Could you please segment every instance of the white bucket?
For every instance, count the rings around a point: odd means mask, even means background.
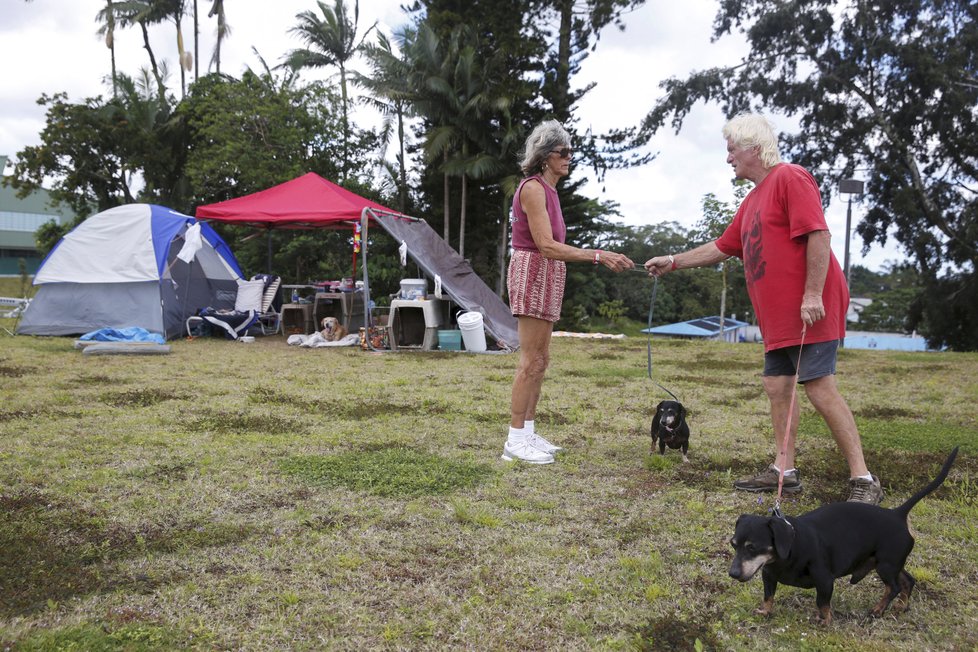
[[[457,316],[457,322],[466,350],[472,352],[485,352],[487,349],[485,334],[483,326],[483,316],[479,312],[460,312]]]

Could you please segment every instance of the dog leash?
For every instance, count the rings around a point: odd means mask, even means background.
[[[647,371],[649,379],[658,387],[668,394],[676,401],[681,403],[678,397],[669,390],[654,380],[652,373],[652,351],[651,347],[652,337],[652,323],[655,303],[656,299],[658,283],[658,276],[655,275],[651,296],[647,330]]]
[[[803,323],[801,333],[801,340],[799,345],[798,360],[796,367],[796,372],[794,376],[786,423],[783,443],[780,456],[782,461],[779,470],[779,476],[777,494],[773,510],[773,515],[778,518],[787,522],[781,511],[780,507],[783,489],[787,452],[789,444],[793,445],[792,438],[789,436],[791,431],[790,426],[792,416],[797,397],[797,387],[800,374],[800,367],[805,339],[807,330],[807,325]]]

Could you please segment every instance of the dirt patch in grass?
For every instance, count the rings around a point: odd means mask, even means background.
[[[388,416],[392,414],[402,414],[419,412],[430,415],[447,414],[452,409],[449,404],[433,399],[425,398],[417,402],[399,401],[366,396],[358,396],[353,400],[306,400],[281,392],[266,388],[256,388],[249,396],[251,402],[258,404],[291,406],[305,412],[312,412],[341,419],[368,419]]]
[[[912,419],[921,417],[919,413],[905,408],[896,408],[891,406],[871,405],[853,411],[854,415],[857,419]]]
[[[605,352],[599,351],[594,353],[590,357],[594,360],[620,360],[624,359],[624,355],[620,353],[616,352]]]
[[[152,593],[158,586],[180,579],[172,575],[130,575],[114,571],[114,562],[148,551],[166,552],[238,543],[251,536],[252,530],[248,527],[218,522],[146,524],[133,528],[117,524],[105,525],[103,515],[82,509],[66,501],[59,501],[36,490],[14,494],[0,495],[0,587],[0,617],[12,617],[57,604],[76,596],[111,590],[129,590],[141,593]]]
[[[692,464],[682,463],[677,452],[667,450],[666,455],[652,454],[646,458],[645,471],[636,473],[628,487],[628,495],[637,497],[655,494],[671,486],[681,486],[711,491],[716,489],[716,474],[725,474],[735,479],[752,475],[761,469],[763,460],[738,459],[717,461],[709,458],[698,459]],[[866,450],[865,455],[868,467],[881,479],[886,493],[890,496],[884,506],[895,507],[934,478],[947,457],[946,453]],[[831,448],[810,448],[799,453],[796,463],[800,470],[805,498],[822,504],[844,500],[848,497],[849,470],[841,454]],[[959,455],[953,469],[959,473],[978,474],[978,464],[972,457]],[[930,495],[928,500],[947,498],[949,490],[945,485]],[[773,494],[759,494],[763,502],[770,501]]]
[[[101,374],[83,374],[67,380],[62,383],[64,385],[84,387],[89,387],[95,385],[113,385],[117,384],[118,380],[107,375]]]
[[[29,409],[21,409],[19,410],[4,410],[0,411],[0,420],[5,421],[19,419],[32,419],[44,415],[48,412],[47,410]]]
[[[644,652],[653,652],[696,649],[697,641],[701,645],[701,649],[713,650],[722,649],[720,642],[716,637],[708,623],[704,622],[702,614],[698,619],[685,619],[675,616],[665,616],[657,618],[639,627],[634,630],[634,649]]]
[[[5,378],[18,378],[32,374],[36,371],[32,368],[13,365],[0,362],[0,377]]]
[[[100,584],[99,575],[85,549],[98,539],[99,529],[93,522],[91,515],[85,515],[70,506],[56,504],[40,493],[22,493],[13,495],[0,495],[0,587],[0,614],[6,618],[44,606],[47,600],[58,602],[77,594],[95,590]],[[66,545],[65,540],[75,542]]]
[[[264,432],[277,435],[282,434],[303,434],[307,432],[308,427],[296,418],[291,418],[273,414],[259,414],[224,411],[208,411],[192,416],[186,424],[187,429],[193,432],[212,432],[218,434],[235,434],[243,432]]]
[[[184,461],[174,461],[154,465],[131,473],[135,477],[148,479],[166,483],[185,481],[192,470],[196,468],[194,464]]]
[[[40,492],[0,496],[0,584],[5,588],[0,594],[0,615],[7,617],[23,614],[93,592],[121,589],[149,593],[161,584],[175,580],[173,576],[124,575],[113,571],[112,562],[146,550],[170,551],[188,547],[199,547],[240,541],[247,535],[238,528],[229,528],[220,524],[169,526],[148,525],[138,530],[129,530],[116,525],[105,528],[100,515],[80,510],[77,506],[55,501]]]
[[[147,389],[137,389],[106,393],[99,397],[101,401],[111,406],[120,408],[139,407],[149,407],[170,400],[186,400],[188,395],[176,392],[154,388]]]
[[[571,421],[565,414],[546,410],[536,412],[535,425],[544,426],[565,426],[571,423]]]

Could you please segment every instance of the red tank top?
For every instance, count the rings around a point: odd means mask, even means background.
[[[564,244],[566,235],[566,228],[563,218],[556,189],[547,184],[538,174],[527,178],[521,182],[513,198],[512,215],[512,248],[522,250],[539,251],[532,237],[526,215],[520,203],[520,194],[525,184],[531,180],[536,180],[545,190],[547,212],[549,216],[553,239],[557,242]]]

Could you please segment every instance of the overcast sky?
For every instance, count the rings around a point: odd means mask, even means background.
[[[626,17],[626,32],[606,28],[596,50],[585,60],[574,84],[598,83],[578,107],[579,127],[600,131],[637,124],[662,93],[658,83],[672,76],[683,77],[691,71],[738,61],[746,52],[746,45],[735,36],[709,42],[717,0],[690,0],[680,3],[652,0]],[[108,92],[104,81],[110,70],[110,53],[97,33],[95,18],[105,0],[0,0],[0,41],[4,61],[0,97],[0,154],[12,157],[26,146],[38,144],[45,111],[35,101],[44,93],[66,92],[72,102]],[[730,167],[726,164],[725,144],[720,133],[725,118],[717,106],[700,106],[691,111],[680,134],[661,133],[649,147],[658,157],[644,168],[609,173],[603,184],[591,183],[584,192],[598,198],[619,202],[624,223],[633,225],[672,220],[689,227],[701,218],[701,200],[708,191],[727,201],[732,199]],[[237,76],[247,67],[262,69],[253,47],[271,67],[279,63],[284,53],[302,45],[289,32],[299,11],[318,10],[314,0],[226,2],[231,34],[222,47],[222,71]],[[403,0],[360,0],[360,30],[376,22],[387,35],[408,20],[399,8]],[[116,33],[116,57],[119,70],[133,76],[148,63],[139,29],[127,29]],[[850,244],[850,261],[878,271],[885,262],[905,259],[892,241],[885,249],[875,245],[864,258],[857,235]],[[155,54],[169,62],[172,73],[170,88],[179,88],[179,71],[176,65],[176,41],[172,24],[150,33]],[[836,256],[843,261],[847,199],[836,194],[827,213]],[[200,72],[206,71],[215,40],[213,19],[201,18]],[[183,26],[186,47],[192,48],[192,21],[188,17]],[[379,126],[378,118],[362,114],[357,121],[363,127]],[[852,208],[853,229],[865,210],[855,201]],[[200,11],[205,14],[211,2],[198,0]],[[773,119],[777,127],[790,130],[792,126]]]

